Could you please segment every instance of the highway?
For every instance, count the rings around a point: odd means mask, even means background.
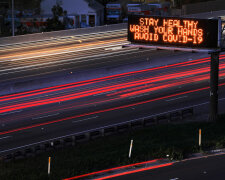
[[[77,75],[77,71],[86,70],[85,80],[77,80],[80,78],[74,78],[69,84],[66,78],[64,83],[48,87],[42,87],[40,82],[39,88],[0,96],[0,153],[6,153],[13,149],[34,143],[74,133],[89,130],[122,122],[155,115],[180,109],[187,107],[200,106],[204,105],[203,111],[208,112],[209,86],[209,64],[210,60],[207,54],[196,54],[178,53],[162,51],[155,51],[128,47],[126,48],[121,48],[122,45],[128,44],[123,32],[118,36],[118,32],[113,31],[108,33],[90,35],[86,38],[69,38],[64,41],[55,39],[44,43],[25,44],[6,47],[1,47],[0,52],[0,81],[3,88],[7,84],[46,77],[47,83],[62,76],[65,76],[64,72]],[[101,68],[108,68],[129,65],[136,67],[141,61],[145,65],[137,70],[128,69],[124,72],[116,73],[99,77],[91,77],[87,75],[93,71],[97,71]],[[220,58],[220,84],[219,93],[220,103],[224,104],[225,92],[224,94],[225,76],[225,56],[222,54]],[[155,66],[149,65],[149,57],[152,64],[156,59],[157,63]],[[180,59],[178,63],[176,59]]]
[[[1,88],[6,84],[8,84],[10,80],[15,82],[38,78],[45,78],[49,76],[60,76],[73,72],[96,69],[102,67],[108,67],[108,68],[121,65],[146,61],[146,59],[153,59],[159,57],[167,57],[177,53],[162,51],[158,52],[150,50],[134,48],[130,47],[122,48],[123,45],[126,45],[130,43],[126,40],[126,29],[118,30],[102,32],[70,36],[66,38],[53,39],[27,43],[3,45],[0,46],[0,76]]]
[[[116,31],[100,33],[91,35],[85,35],[77,37],[73,35],[73,38],[62,40],[61,39],[57,40],[49,41],[45,42],[22,45],[10,46],[10,48],[4,46],[0,48],[0,82],[8,81],[13,79],[24,78],[31,76],[44,75],[49,74],[54,72],[56,73],[67,70],[72,69],[79,69],[84,66],[87,66],[87,63],[95,61],[94,62],[95,65],[103,63],[105,64],[111,60],[112,61],[113,56],[119,56],[119,54],[124,53],[125,54],[131,51],[129,48],[125,50],[125,49],[114,51],[111,50],[116,47],[128,44],[126,40],[126,31],[120,31],[116,30]],[[105,60],[110,56],[110,60]]]
[[[144,117],[170,111],[184,107],[188,107],[208,102],[209,58],[204,58],[185,62],[152,68],[104,77],[47,88],[15,94],[3,96],[0,97],[1,104],[0,113],[1,111],[0,151],[3,151],[28,144],[65,135],[76,132],[80,132],[112,124]],[[224,92],[225,62],[224,63],[225,56],[221,55],[220,72],[221,81],[220,92]],[[221,99],[225,98],[225,93],[220,96]]]

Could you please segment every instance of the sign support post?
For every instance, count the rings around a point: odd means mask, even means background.
[[[211,67],[210,74],[210,109],[209,120],[213,121],[217,120],[218,114],[218,89],[219,65],[219,52],[212,52],[211,55],[211,62],[210,69]]]

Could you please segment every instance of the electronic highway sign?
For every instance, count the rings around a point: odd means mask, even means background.
[[[140,44],[144,44],[158,46],[156,45],[164,46],[183,47],[215,49],[220,47],[221,21],[220,19],[201,19],[191,18],[169,17],[151,16],[133,15],[128,16],[128,39],[131,43]]]

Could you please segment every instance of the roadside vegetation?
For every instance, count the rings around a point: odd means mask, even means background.
[[[0,179],[37,180],[52,179],[56,180],[95,171],[132,163],[144,161],[159,158],[166,158],[167,153],[171,159],[182,159],[193,153],[201,151],[198,145],[198,134],[200,127],[202,130],[202,151],[225,147],[225,114],[217,122],[213,122],[180,124],[171,124],[152,126],[137,130],[97,139],[89,142],[78,144],[73,147],[69,147],[64,149],[51,151],[44,153],[35,157],[24,159],[6,163],[0,162]],[[133,146],[132,155],[130,159],[128,157],[129,147],[131,138],[134,141]],[[47,176],[48,162],[48,158],[50,155],[52,159],[51,164],[51,175]]]

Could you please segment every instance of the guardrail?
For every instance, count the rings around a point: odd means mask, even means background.
[[[113,135],[114,134],[124,132],[141,128],[145,127],[159,124],[174,123],[181,122],[193,116],[194,115],[194,111],[193,107],[188,107],[190,108],[181,109],[177,111],[173,111],[155,116],[150,116],[129,121],[111,125],[103,127],[82,132],[59,137],[36,143],[13,149],[0,152],[0,160],[7,162],[14,160],[23,159],[28,157],[32,157],[41,153],[44,152],[62,148],[70,146],[74,146],[77,144],[88,141],[105,136]]]

